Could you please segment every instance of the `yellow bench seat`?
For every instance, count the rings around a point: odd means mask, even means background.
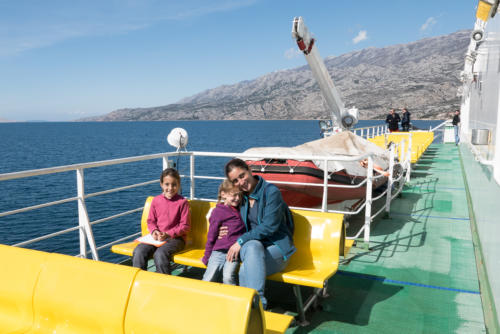
[[[342,214],[318,212],[302,210],[292,210],[295,226],[294,241],[297,251],[291,258],[288,267],[282,272],[266,277],[272,280],[292,284],[296,294],[300,294],[299,286],[304,286],[320,289],[326,288],[328,279],[332,277],[337,271],[339,262],[339,256],[344,256],[352,245],[353,240],[345,240],[345,229]],[[173,262],[190,267],[207,268],[201,261],[204,253],[211,209],[215,207],[216,203],[196,200],[190,200],[191,216],[191,230],[187,237],[186,249],[173,256]],[[138,243],[133,241],[126,244],[114,245],[111,250],[119,254],[132,256],[133,250]],[[148,197],[142,216],[141,227],[143,235],[147,233],[147,218],[152,197]],[[297,297],[299,315],[304,322],[304,310],[300,304],[301,297]]]
[[[135,268],[63,255],[0,245],[0,258],[6,271],[0,276],[0,333],[21,333],[96,334],[119,333],[131,334],[138,333],[266,333],[272,334],[284,333],[294,317],[263,311],[256,292],[252,289],[148,272]]]

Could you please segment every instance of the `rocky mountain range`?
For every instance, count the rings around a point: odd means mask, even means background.
[[[399,108],[405,106],[410,110],[413,119],[443,119],[461,103],[456,91],[460,85],[459,76],[463,66],[464,58],[470,37],[470,31],[464,30],[447,35],[429,38],[410,43],[379,48],[368,48],[335,57],[326,57],[325,64],[346,106],[359,108],[360,119],[371,119],[384,118],[390,107]],[[330,115],[321,93],[319,87],[312,75],[310,68],[306,66],[273,72],[252,80],[244,81],[231,85],[220,86],[183,99],[174,104],[148,108],[130,108],[117,110],[102,116],[81,119],[87,121],[137,121],[182,120],[289,119],[326,119]]]

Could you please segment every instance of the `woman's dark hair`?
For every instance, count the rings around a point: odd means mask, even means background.
[[[160,182],[163,183],[163,179],[167,176],[169,176],[173,177],[177,180],[179,187],[181,183],[180,178],[180,176],[177,170],[173,168],[166,168],[162,173],[160,178]]]
[[[235,158],[231,160],[225,165],[225,174],[227,178],[228,176],[228,174],[235,168],[240,168],[245,170],[250,171],[250,169],[248,165],[242,160],[238,158]]]

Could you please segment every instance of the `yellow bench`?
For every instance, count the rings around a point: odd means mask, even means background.
[[[409,136],[412,135],[411,159],[411,163],[416,163],[420,158],[434,139],[434,133],[431,131],[413,131],[411,132],[399,132],[395,134],[388,134],[377,136],[373,138],[369,138],[368,140],[373,143],[380,147],[385,149],[387,147],[387,143],[391,142],[395,143],[399,143],[403,140],[405,140],[405,150],[407,149],[407,145],[409,141]],[[401,150],[398,154],[399,159],[402,160]]]
[[[0,262],[3,268],[0,277],[0,327],[3,333],[23,333],[33,326],[33,307],[32,302],[35,286],[44,262],[48,254],[43,252],[28,250],[0,245]]]
[[[342,214],[317,212],[302,210],[292,210],[295,225],[294,240],[297,251],[291,258],[290,263],[284,271],[268,276],[268,279],[292,284],[296,298],[299,321],[305,323],[305,313],[307,309],[304,305],[311,305],[324,292],[329,278],[335,274],[338,268],[339,256],[346,255],[354,241],[345,239],[345,230]],[[187,238],[186,249],[174,255],[173,259],[175,263],[192,267],[207,268],[201,261],[204,253],[209,223],[208,219],[211,211],[215,206],[214,202],[191,200],[190,204],[191,212],[191,231]],[[132,242],[113,246],[112,251],[119,254],[132,256],[133,250],[138,243]],[[143,234],[149,233],[147,229],[147,217],[152,197],[148,197],[144,209],[141,222],[141,230]],[[311,287],[315,289],[307,301],[303,303],[300,286]]]
[[[292,321],[292,316],[264,312],[255,291],[251,289],[153,273],[130,267],[78,258],[60,254],[48,253],[0,245],[0,257],[3,266],[7,268],[0,276],[0,327],[2,333],[124,333],[128,334],[141,333],[283,333]]]
[[[209,282],[175,276],[167,275],[144,271],[140,271],[135,279],[125,319],[125,333],[159,333],[158,329],[162,329],[162,333],[265,333],[272,334],[285,332],[294,317],[268,312],[264,312],[256,292],[252,289]]]

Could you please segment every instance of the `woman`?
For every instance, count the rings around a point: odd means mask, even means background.
[[[226,177],[244,193],[240,212],[247,231],[231,246],[227,254],[227,261],[236,261],[239,255],[242,262],[239,274],[239,285],[255,289],[259,294],[265,310],[267,306],[267,301],[264,295],[266,276],[284,270],[288,264],[290,257],[296,250],[293,244],[293,221],[291,213],[283,199],[279,190],[276,186],[267,182],[259,176],[253,176],[247,164],[242,159],[234,159],[226,163],[225,170]]]

